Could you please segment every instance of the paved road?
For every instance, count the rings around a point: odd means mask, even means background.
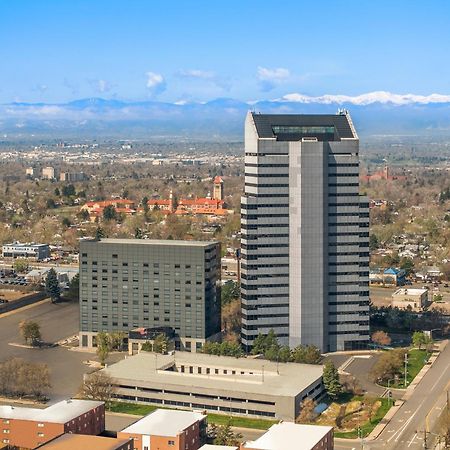
[[[48,301],[38,305],[34,305],[30,308],[18,310],[6,316],[0,318],[0,361],[13,357],[19,357],[28,361],[45,363],[50,367],[52,388],[50,393],[51,401],[57,401],[74,395],[81,385],[83,374],[89,371],[88,367],[81,362],[87,359],[93,359],[93,355],[72,351],[62,347],[39,349],[24,348],[8,345],[10,343],[22,343],[23,341],[19,334],[18,325],[22,319],[32,319],[38,321],[41,326],[43,338],[46,342],[54,342],[72,335],[78,332],[78,304],[70,303],[52,304]]]
[[[429,430],[433,429],[439,415],[445,405],[446,390],[450,389],[450,344],[449,344],[417,386],[411,397],[407,400],[383,431],[377,440],[364,443],[363,448],[360,441],[345,441],[337,439],[334,447],[338,450],[345,449],[358,449],[362,448],[366,450],[381,449],[392,450],[396,449],[403,450],[416,450],[424,448],[424,434],[428,415]]]

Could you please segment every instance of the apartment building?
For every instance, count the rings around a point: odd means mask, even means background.
[[[134,442],[134,450],[149,450],[153,449],[164,450],[198,450],[201,445],[206,442],[207,416],[197,412],[158,409],[134,423],[117,434],[118,438],[131,438]]]
[[[28,449],[33,449],[65,433],[97,435],[105,431],[105,410],[103,402],[84,400],[65,400],[43,409],[9,406],[0,406],[0,442],[10,446]]]
[[[262,418],[273,418],[294,421],[300,411],[301,402],[308,398],[319,401],[324,392],[322,380],[323,367],[319,365],[288,363],[280,363],[250,358],[239,358],[211,355],[200,353],[176,352],[170,355],[142,352],[101,370],[113,378],[116,389],[114,396],[119,400],[170,407],[200,410],[215,413]]]
[[[51,180],[56,179],[56,172],[54,168],[55,167],[48,166],[42,168],[42,174],[41,178],[44,179]]]
[[[206,340],[216,339],[220,331],[220,242],[163,240],[116,239],[103,239],[80,242],[80,346],[85,347],[96,346],[95,339],[97,332],[129,331],[138,328],[150,328],[171,327],[174,331],[175,350],[197,351],[201,349]]]
[[[300,344],[312,344],[324,351],[348,350],[365,347],[369,340],[369,292],[368,287],[369,265],[369,211],[367,198],[359,195],[359,140],[348,113],[344,112],[334,115],[271,115],[248,113],[245,125],[245,186],[241,204],[242,259],[241,284],[242,308],[242,342],[249,349],[259,333],[266,334],[273,329],[281,343],[294,347]]]
[[[254,441],[247,442],[241,446],[241,450],[320,450],[334,450],[333,433],[333,428],[328,426],[321,426],[297,424],[289,422],[281,422],[270,427],[268,431],[259,438]]]

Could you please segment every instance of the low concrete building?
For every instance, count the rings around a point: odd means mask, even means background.
[[[422,311],[428,304],[428,289],[401,288],[396,291],[392,294],[392,307],[403,309],[410,309],[413,311]]]
[[[117,438],[134,439],[134,450],[148,450],[152,449],[165,450],[198,450],[201,445],[206,441],[207,416],[197,412],[158,409],[134,423],[117,434]]]
[[[397,286],[404,285],[406,281],[406,271],[402,269],[393,268],[383,269],[378,268],[370,269],[369,276],[369,281],[370,285],[374,285]]]
[[[75,434],[65,434],[39,447],[39,449],[48,450],[133,450],[134,448],[133,439],[123,439],[99,436]]]
[[[283,422],[274,425],[263,435],[255,441],[245,443],[241,446],[241,450],[288,450],[292,449],[299,450],[334,450],[333,433],[333,428],[328,426],[321,426],[297,424],[288,422]]]
[[[46,179],[51,180],[56,179],[56,173],[55,169],[52,166],[42,167],[42,179]]]
[[[321,365],[313,365],[290,363],[279,363],[251,358],[238,358],[210,355],[199,353],[177,352],[167,355],[142,352],[108,367],[102,370],[115,380],[117,390],[115,396],[118,400],[174,407],[203,410],[217,413],[266,418],[270,417],[293,421],[299,414],[301,402],[307,398],[318,400],[323,394],[322,373],[323,369]]]
[[[3,257],[18,258],[33,258],[39,261],[49,257],[50,255],[50,247],[48,244],[26,243],[15,242],[10,244],[4,244],[2,247],[2,253]]]
[[[11,446],[22,448],[33,449],[65,433],[97,435],[105,431],[105,410],[103,402],[84,400],[64,400],[44,409],[9,406],[0,406],[0,421],[2,429],[1,438],[1,443]]]

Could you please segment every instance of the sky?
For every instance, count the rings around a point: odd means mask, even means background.
[[[0,104],[18,101],[62,103],[81,98],[94,97],[132,101],[154,100],[171,102],[204,101],[226,97],[247,101],[282,98],[287,95],[321,96],[328,94],[355,96],[376,91],[419,95],[450,94],[450,1],[446,0],[295,0],[69,0],[0,0]]]

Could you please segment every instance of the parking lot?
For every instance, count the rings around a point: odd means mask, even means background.
[[[63,347],[35,349],[25,348],[8,345],[12,343],[23,343],[18,327],[20,322],[25,319],[35,320],[40,324],[43,340],[50,343],[59,341],[78,332],[78,303],[68,303],[52,304],[49,300],[29,308],[25,308],[4,316],[0,318],[0,361],[13,357],[19,357],[34,362],[46,363],[50,369],[52,386],[50,395],[51,401],[57,401],[74,395],[81,385],[83,374],[90,370],[82,361],[88,359],[94,359],[95,355],[76,351],[71,351]]]

